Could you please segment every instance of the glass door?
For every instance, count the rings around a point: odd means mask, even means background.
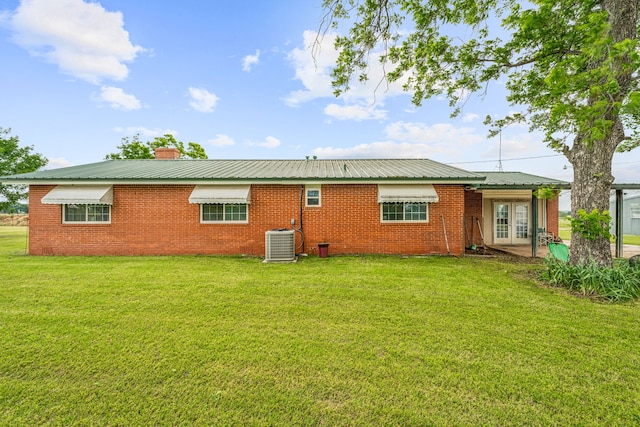
[[[515,229],[512,238],[512,244],[526,244],[531,242],[530,233],[530,202],[512,202],[512,208],[514,213],[515,223]]]
[[[501,202],[496,202],[494,205],[494,244],[511,244],[511,219],[510,215],[511,207],[511,203]]]
[[[494,244],[527,244],[531,242],[530,237],[530,203],[524,201],[520,202],[494,202]]]

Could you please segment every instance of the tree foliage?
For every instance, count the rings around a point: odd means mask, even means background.
[[[638,86],[639,55],[638,50],[638,0],[532,0],[525,2],[514,0],[324,0],[325,16],[321,30],[339,29],[341,21],[349,24],[348,33],[335,39],[339,55],[333,74],[336,96],[348,90],[351,80],[366,81],[372,51],[381,50],[387,81],[403,81],[404,89],[413,94],[413,102],[417,105],[434,96],[447,96],[454,116],[458,115],[470,93],[484,94],[490,82],[504,79],[508,92],[507,101],[523,111],[504,117],[486,118],[493,135],[511,122],[527,122],[532,131],[540,131],[551,148],[563,153],[573,165],[572,208],[574,215],[579,209],[603,211],[608,208],[609,192],[614,179],[611,173],[611,161],[615,151],[629,151],[640,145],[640,139],[634,130],[640,120],[640,92]],[[609,246],[574,235],[572,239],[572,263],[592,260],[603,266],[612,263]]]
[[[177,148],[180,152],[181,158],[194,159],[206,159],[208,158],[204,149],[201,145],[193,142],[188,142],[186,148],[184,143],[176,140],[174,136],[170,134],[166,134],[161,137],[155,137],[152,141],[142,142],[139,135],[137,134],[131,138],[127,137],[122,138],[122,143],[117,147],[120,151],[116,153],[112,153],[105,156],[105,160],[124,159],[152,159],[155,157],[154,152],[156,148]]]
[[[592,212],[588,213],[583,209],[579,209],[577,212],[577,216],[570,219],[572,229],[581,234],[587,239],[594,240],[601,238],[605,239],[609,242],[612,237],[610,232],[611,222],[611,217],[609,211],[600,212],[595,209]]]
[[[20,147],[18,136],[11,136],[11,129],[4,129],[0,127],[0,176],[12,175],[16,174],[32,172],[44,167],[48,163],[48,159],[41,154],[32,152],[33,146]],[[14,212],[19,203],[18,202],[27,198],[28,194],[28,187],[25,185],[4,185],[0,183],[0,211]]]

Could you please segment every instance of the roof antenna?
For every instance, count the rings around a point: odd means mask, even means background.
[[[498,168],[499,172],[503,172],[502,159],[502,145],[501,130],[500,128],[499,135],[499,155]]]

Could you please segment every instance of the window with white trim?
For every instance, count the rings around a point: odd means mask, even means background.
[[[63,204],[63,223],[110,223],[110,214],[111,206],[106,204]]]
[[[428,222],[428,204],[423,202],[387,202],[385,203],[381,203],[381,222]]]
[[[231,203],[229,204],[201,204],[201,222],[206,223],[218,223],[229,222],[244,223],[248,222],[248,213],[247,204],[235,204]]]
[[[630,218],[633,219],[640,219],[640,204],[636,203],[631,203],[630,206]]]
[[[320,186],[308,186],[305,188],[306,198],[306,206],[316,207],[321,205],[321,190]]]

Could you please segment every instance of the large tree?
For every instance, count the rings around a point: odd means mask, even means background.
[[[11,136],[11,129],[4,129],[0,127],[0,176],[11,175],[35,171],[43,167],[48,163],[48,159],[41,154],[32,152],[33,146],[20,147],[18,136]],[[28,195],[28,187],[25,185],[4,185],[0,183],[0,211],[6,211],[13,212],[20,201],[26,199]]]
[[[104,157],[108,160],[119,159],[154,159],[154,150],[157,148],[167,148],[171,147],[176,148],[180,151],[181,158],[194,159],[206,159],[208,158],[203,147],[195,142],[188,142],[186,147],[182,141],[177,141],[173,135],[169,134],[165,134],[164,136],[155,138],[151,141],[141,142],[139,135],[135,135],[130,139],[127,137],[122,138],[122,143],[117,147],[120,151],[116,153],[111,153]]]
[[[347,35],[338,37],[336,43],[339,55],[334,72],[334,87],[338,95],[348,89],[352,78],[366,80],[371,53],[380,49],[388,71],[385,77],[390,81],[406,81],[404,88],[412,93],[415,105],[436,95],[447,95],[455,115],[470,92],[484,93],[490,81],[505,79],[509,103],[524,109],[521,114],[487,120],[494,132],[513,121],[526,121],[532,130],[541,131],[550,147],[564,154],[573,167],[574,177],[571,193],[572,217],[579,220],[579,211],[604,213],[608,208],[612,177],[612,157],[616,151],[628,151],[640,145],[638,136],[633,130],[640,118],[638,31],[638,0],[406,0],[323,0],[326,14],[322,30],[339,29],[341,21],[349,24]],[[611,266],[612,258],[607,233],[586,234],[573,229],[570,261],[574,264],[593,261],[602,266]]]

